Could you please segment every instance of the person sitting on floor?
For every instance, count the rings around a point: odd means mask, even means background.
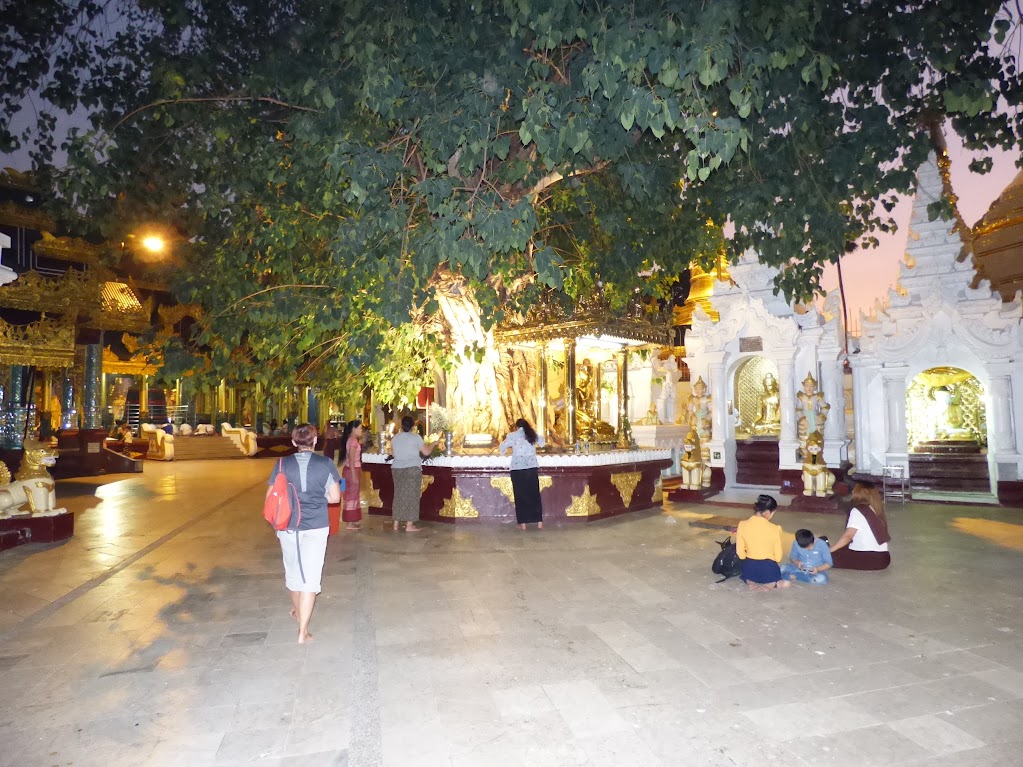
[[[789,556],[790,562],[781,565],[781,571],[783,578],[790,580],[823,585],[830,581],[826,571],[831,568],[833,563],[827,540],[823,538],[815,538],[812,532],[806,529],[800,529],[795,534],[795,539],[792,545]]]
[[[751,591],[766,591],[777,588],[788,588],[791,584],[790,580],[783,579],[779,565],[782,557],[781,527],[770,522],[777,507],[777,502],[771,495],[759,495],[754,505],[754,514],[749,518],[738,523],[736,534],[736,551],[742,562],[742,580],[747,583]]]
[[[881,498],[875,486],[868,482],[857,482],[851,493],[852,507],[849,512],[844,533],[830,548],[835,569],[882,570],[887,568],[891,562],[888,543],[891,539]]]

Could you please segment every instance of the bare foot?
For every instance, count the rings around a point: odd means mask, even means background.
[[[406,524],[405,531],[408,532],[417,532],[423,529],[411,524]]]
[[[289,611],[289,614],[293,619],[297,621],[298,619],[297,609],[293,608]]]
[[[349,523],[350,524],[346,524],[345,530],[358,530],[360,529],[358,525],[353,524]]]
[[[304,636],[299,636],[298,641],[300,644],[312,642],[313,640],[313,636],[307,632]]]
[[[792,585],[790,581],[784,580],[776,582],[775,587],[779,589],[783,589],[788,588]]]
[[[539,522],[538,523],[538,529],[543,529],[543,522],[541,521]]]
[[[524,530],[526,529],[526,525],[524,523],[521,523],[517,525],[520,530]]]
[[[765,586],[765,585],[753,582],[748,582],[747,584],[751,592],[763,592],[767,591],[769,587]]]

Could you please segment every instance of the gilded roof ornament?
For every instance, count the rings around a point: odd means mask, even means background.
[[[65,368],[72,367],[74,363],[76,330],[73,317],[58,321],[44,315],[36,322],[22,326],[9,324],[0,319],[0,357],[6,364],[32,366],[40,368]]]
[[[99,263],[100,257],[104,251],[103,247],[92,244],[80,238],[56,237],[48,232],[43,230],[41,240],[34,243],[33,248],[36,254],[68,262],[95,265]]]

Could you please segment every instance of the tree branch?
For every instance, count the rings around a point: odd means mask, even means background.
[[[588,168],[574,170],[564,175],[559,171],[554,171],[541,178],[525,196],[529,198],[531,202],[535,202],[536,198],[549,187],[564,179],[597,173],[609,166],[609,161],[604,160],[598,162],[594,165]]]
[[[214,319],[219,318],[235,307],[259,295],[282,289],[329,289],[330,285],[315,285],[290,284],[270,287],[245,296],[229,305],[216,315]]]
[[[245,102],[261,102],[305,112],[317,112],[318,110],[311,108],[288,103],[279,99],[263,96],[221,96],[217,97],[195,97],[159,100],[133,110],[119,119],[108,132],[113,133],[127,121],[136,115],[144,111],[162,106],[175,104],[190,103]]]

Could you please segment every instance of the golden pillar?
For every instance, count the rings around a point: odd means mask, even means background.
[[[575,338],[565,340],[566,356],[566,385],[565,389],[568,424],[568,445],[574,445],[577,440],[576,413],[576,347]]]
[[[547,354],[547,347],[545,343],[541,343],[539,347],[539,400],[537,412],[537,432],[546,438],[547,434],[547,411],[548,389]]]

